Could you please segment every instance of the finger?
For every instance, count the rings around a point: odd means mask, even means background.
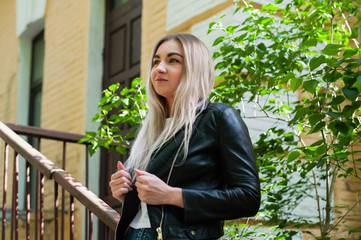
[[[126,170],[124,166],[121,162],[122,161],[118,161],[117,164],[117,169],[120,170]]]
[[[129,192],[130,191],[126,188],[121,188],[117,189],[113,191],[112,192],[112,196],[117,199],[122,198],[124,195],[125,194]]]
[[[146,175],[150,175],[150,173],[148,173],[148,172],[137,169],[134,169],[134,172],[139,176]]]
[[[113,179],[111,179],[110,183],[109,181],[109,186],[112,187],[120,187],[124,185],[131,187],[130,186],[132,185],[131,180],[124,176],[121,176],[121,177]]]
[[[118,170],[118,171],[112,174],[111,176],[111,180],[113,180],[123,177],[125,177],[130,180],[131,179],[131,175],[125,170]]]
[[[129,178],[123,177],[122,178],[123,182],[128,186],[131,187],[132,183],[131,180],[127,179]]]
[[[130,182],[126,181],[121,181],[117,180],[115,181],[110,181],[109,184],[110,188],[112,192],[117,192],[122,189],[128,189],[126,190],[131,191],[134,189],[131,186]]]

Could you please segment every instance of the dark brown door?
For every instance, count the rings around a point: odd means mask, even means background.
[[[104,53],[104,70],[103,89],[104,89],[115,83],[120,83],[122,87],[130,87],[132,80],[140,75],[141,33],[141,22],[142,0],[106,0],[106,6],[105,46]],[[109,153],[102,151],[100,182],[100,197],[111,206],[116,209],[119,209],[120,203],[112,198],[108,184],[111,175],[116,169],[116,164],[118,160],[124,161],[125,157],[115,153]],[[104,227],[100,227],[100,232],[104,231]]]

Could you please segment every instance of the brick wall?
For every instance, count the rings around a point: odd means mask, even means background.
[[[142,12],[142,26],[141,61],[141,77],[145,80],[147,76],[149,67],[149,60],[152,48],[155,42],[160,38],[167,34],[166,29],[167,1],[161,0],[153,0],[151,1],[143,1]]]
[[[0,121],[5,122],[16,122],[17,89],[18,88],[17,77],[18,51],[19,45],[16,33],[16,5],[14,1],[2,1],[0,9],[0,86]],[[0,191],[1,207],[3,203],[3,180],[2,178],[4,170],[4,143],[1,139],[0,144],[0,172],[1,180]],[[8,206],[11,206],[11,199],[12,191],[10,186],[9,190],[9,185],[11,186],[11,180],[8,180],[8,187],[7,200]],[[12,163],[9,167],[8,171],[12,171]],[[9,157],[13,160],[13,153]]]
[[[17,86],[17,75],[18,53],[18,46],[19,48],[18,40],[16,34],[16,5],[14,1],[2,1],[0,9],[0,70],[0,121],[9,122],[16,122]]]
[[[41,125],[42,128],[53,129],[68,132],[83,134],[85,130],[86,102],[86,89],[88,54],[89,20],[90,5],[89,1],[83,0],[76,1],[68,0],[62,1],[52,0],[48,0],[45,12],[45,29],[44,33],[45,43],[44,71]],[[75,178],[82,182],[83,178],[84,162],[84,148],[73,145],[67,145],[67,163],[66,170],[72,174]],[[62,154],[62,144],[51,141],[43,141],[41,148],[43,154],[58,165],[61,166]],[[47,196],[45,196],[45,207],[50,215],[53,208],[53,185],[51,181],[46,181],[45,185]],[[75,209],[75,223],[80,227],[83,217],[81,205],[76,202]],[[75,235],[74,239],[81,239],[82,228],[79,227],[75,229]],[[68,198],[66,201],[66,208],[69,209]],[[49,222],[49,227],[54,224]]]

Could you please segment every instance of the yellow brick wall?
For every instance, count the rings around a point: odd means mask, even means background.
[[[141,72],[141,76],[144,80],[147,76],[149,66],[148,66],[150,54],[154,44],[157,40],[169,33],[183,32],[187,32],[189,33],[192,26],[218,13],[227,8],[233,4],[233,0],[228,0],[207,11],[200,14],[174,28],[167,31],[166,27],[167,21],[167,5],[168,1],[162,0],[143,0],[142,13],[142,31]]]
[[[0,121],[5,122],[16,122],[17,89],[18,88],[17,77],[18,54],[19,44],[16,34],[16,3],[13,1],[2,1],[0,9],[0,76]],[[4,142],[0,139],[0,184],[0,197],[1,207],[3,204],[3,183],[4,161]],[[11,206],[11,195],[12,179],[8,179],[7,206]],[[11,152],[9,158],[11,160],[8,167],[8,171],[11,172],[13,168],[12,160],[14,155]]]
[[[45,15],[45,47],[44,74],[42,108],[42,127],[55,129],[68,132],[84,133],[86,81],[87,66],[89,19],[89,1],[83,0],[76,1],[68,0],[64,1],[48,0]]]
[[[85,133],[85,102],[88,54],[89,17],[90,3],[85,0],[74,1],[70,0],[63,1],[47,0],[45,16],[45,29],[44,33],[45,43],[45,49],[41,127],[75,133]],[[0,55],[2,59],[0,66],[1,73],[0,78],[0,121],[16,122],[17,80],[16,76],[18,64],[18,39],[16,35],[16,1],[2,1],[0,9]],[[67,148],[67,170],[79,181],[83,180],[84,158],[84,148],[71,143]],[[53,181],[45,179],[45,198],[44,202],[45,212],[45,239],[53,239],[54,222],[50,220],[54,214],[54,205],[53,201],[54,191]],[[62,151],[62,144],[51,141],[43,141],[41,147],[43,154],[61,167]],[[76,202],[75,217],[75,222],[79,227],[75,228],[75,239],[81,239],[83,211],[80,204]],[[11,196],[12,178],[8,176],[8,188],[7,207],[11,208]],[[20,239],[24,239],[25,229],[24,221],[20,221],[19,226]],[[0,166],[1,176],[3,172],[3,142],[0,141],[1,162]],[[67,217],[65,224],[65,239],[69,238],[69,221]],[[69,213],[69,200],[67,196],[65,208]],[[9,164],[9,172],[12,172],[12,155]],[[8,225],[7,236],[10,234]],[[30,234],[34,235],[33,229]]]
[[[17,75],[18,53],[19,43],[16,34],[16,6],[15,1],[1,1],[0,14],[0,54],[1,58],[0,67],[0,121],[7,122],[15,122],[16,120],[17,89]]]
[[[45,12],[45,30],[44,34],[45,42],[44,74],[43,85],[41,127],[44,128],[83,134],[85,130],[86,102],[85,104],[88,55],[88,43],[90,14],[90,5],[89,1],[83,0],[76,1],[68,0],[62,1],[52,0],[48,0]],[[66,170],[72,174],[75,178],[82,182],[83,178],[84,164],[84,148],[72,144],[67,146],[67,163]],[[42,143],[42,153],[58,165],[61,166],[62,154],[62,144],[51,141],[46,141]],[[47,195],[44,203],[46,210],[53,210],[53,185],[52,181],[46,181],[45,187]],[[79,227],[75,228],[75,235],[74,239],[81,239],[81,224],[83,216],[80,204],[76,204],[76,214],[75,222]],[[67,197],[66,204],[66,209],[69,209],[69,200]]]
[[[147,77],[149,65],[149,60],[152,48],[156,41],[167,34],[166,29],[167,4],[167,1],[163,0],[143,0],[142,11],[142,31],[141,54],[141,77],[145,80]]]

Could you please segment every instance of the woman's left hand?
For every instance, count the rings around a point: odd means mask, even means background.
[[[168,185],[163,181],[155,175],[147,172],[136,169],[133,170],[137,174],[135,186],[137,186],[138,196],[141,201],[151,205],[158,205],[167,204],[174,205],[180,207],[184,207],[182,192],[181,188],[172,187]]]

